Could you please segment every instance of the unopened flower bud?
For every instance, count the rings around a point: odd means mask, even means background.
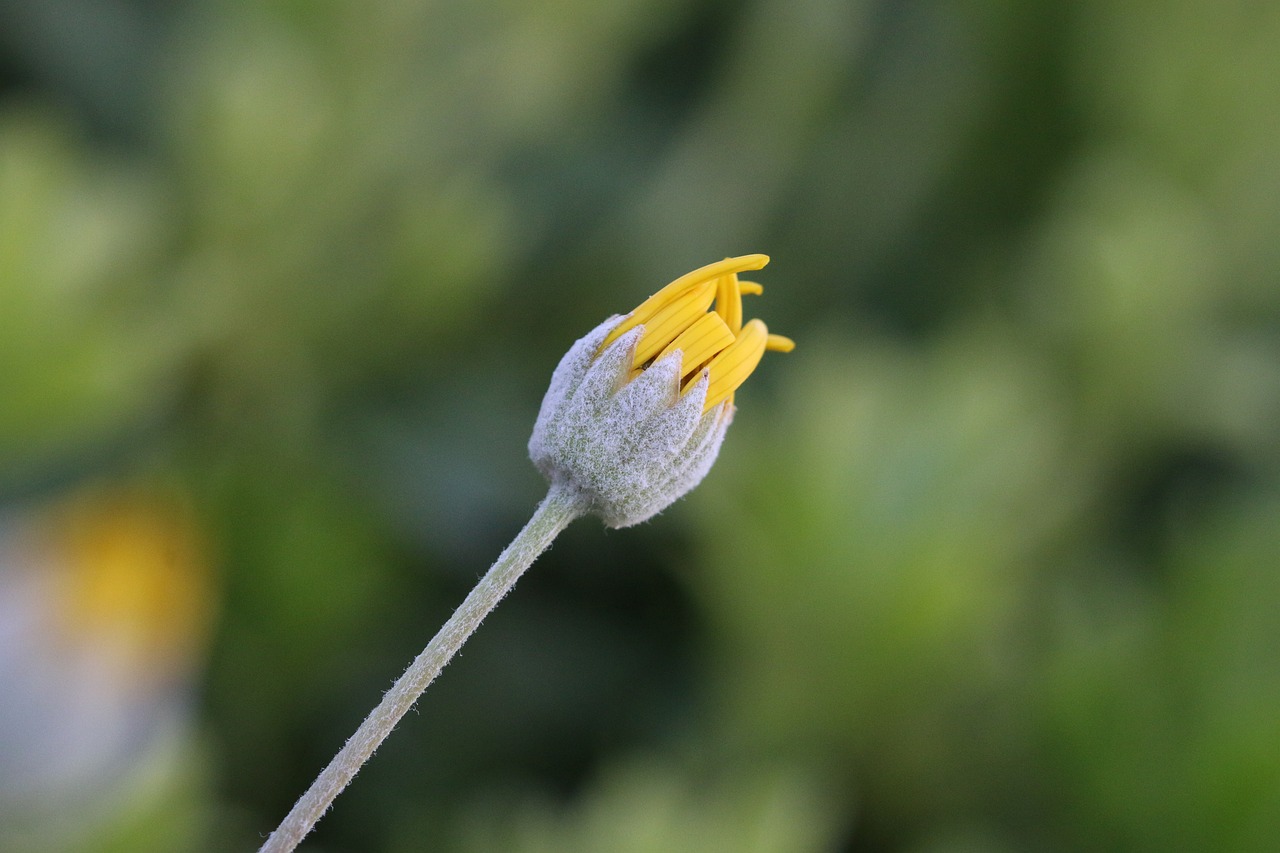
[[[738,272],[762,268],[769,260],[765,255],[747,255],[711,264],[675,280],[625,316],[611,317],[574,344],[556,367],[529,442],[530,458],[549,481],[572,489],[611,527],[631,526],[650,518],[696,486],[712,466],[734,413],[733,392],[751,373],[767,349],[787,352],[795,346],[789,339],[769,334],[761,320],[742,323],[742,295],[762,292],[758,284],[739,281]]]

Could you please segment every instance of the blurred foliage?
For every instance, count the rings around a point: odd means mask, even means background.
[[[137,697],[137,708],[184,708],[185,723],[119,745],[133,760],[127,797],[86,789],[49,791],[60,825],[8,834],[0,795],[0,847],[36,851],[248,850],[256,846],[521,524],[542,488],[522,449],[551,369],[573,338],[687,270],[732,253],[768,251],[766,322],[799,342],[738,393],[739,413],[716,469],[691,497],[646,527],[613,533],[580,521],[540,561],[325,818],[309,846],[317,850],[740,850],[744,851],[1271,850],[1280,834],[1280,247],[1280,9],[1244,1],[959,3],[720,0],[547,2],[0,0],[0,522],[0,551],[40,508],[105,483],[185,494],[219,571],[214,635],[167,697]],[[31,735],[0,684],[0,794],[27,784],[3,751]],[[0,638],[22,635],[40,603],[0,574]]]

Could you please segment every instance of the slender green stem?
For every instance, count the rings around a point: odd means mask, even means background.
[[[554,485],[533,516],[462,603],[307,790],[261,848],[259,853],[284,853],[294,850],[385,738],[483,620],[514,585],[520,576],[570,522],[586,511],[580,497],[570,488]]]

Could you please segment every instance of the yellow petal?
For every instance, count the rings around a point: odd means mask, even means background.
[[[734,342],[734,336],[717,313],[705,313],[691,326],[670,343],[657,357],[655,361],[660,360],[674,350],[680,349],[683,354],[681,381],[693,373],[705,362]]]
[[[761,270],[769,261],[768,255],[751,254],[725,259],[699,268],[676,279],[641,303],[619,326],[614,329],[601,345],[600,352],[624,333],[638,325],[645,324],[673,299],[679,296],[687,289],[724,275],[749,270]]]
[[[716,311],[722,318],[730,331],[736,335],[742,327],[742,305],[741,294],[736,274],[731,274],[719,278],[717,282]]]
[[[739,291],[742,295],[763,295],[763,286],[759,283],[751,281],[738,281]]]
[[[795,342],[790,338],[780,335],[770,333],[767,337],[766,346],[766,350],[775,352],[788,353],[795,349]]]
[[[644,324],[644,332],[637,346],[633,366],[638,367],[651,359],[707,312],[715,296],[715,286],[713,282],[706,282],[686,291],[663,307]]]
[[[764,353],[768,334],[765,324],[757,319],[753,319],[744,326],[732,344],[721,352],[709,363],[710,379],[704,411],[708,411],[730,396],[734,390],[744,382],[754,370]]]

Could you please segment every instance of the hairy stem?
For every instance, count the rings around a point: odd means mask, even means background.
[[[385,738],[483,620],[514,585],[520,576],[570,522],[584,513],[585,508],[575,491],[554,484],[532,517],[471,592],[308,789],[260,849],[260,853],[284,853],[294,850]]]

